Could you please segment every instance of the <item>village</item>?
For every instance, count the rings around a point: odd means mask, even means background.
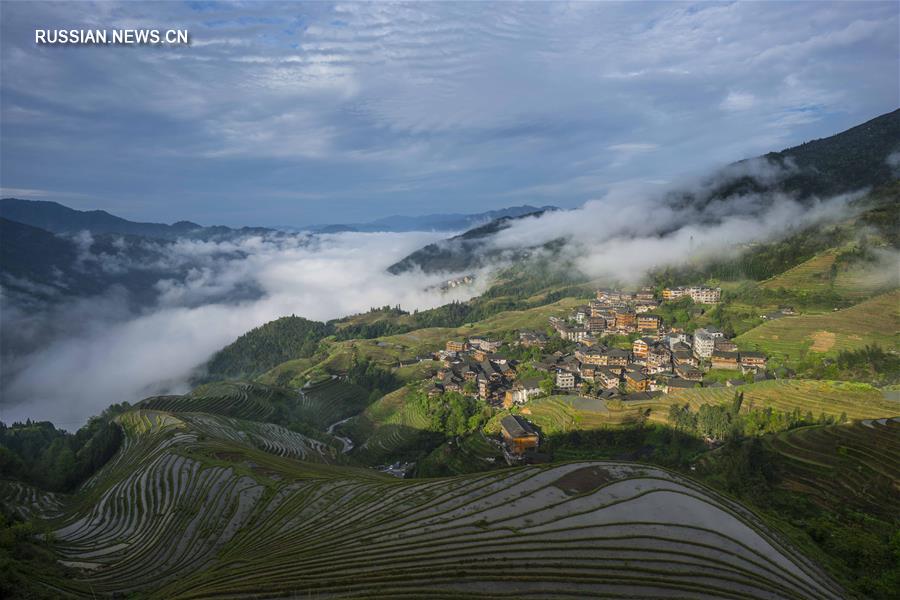
[[[451,392],[475,396],[497,409],[523,405],[538,397],[569,394],[626,402],[643,401],[679,388],[734,386],[771,377],[766,371],[767,359],[764,353],[742,351],[721,331],[713,327],[698,328],[690,332],[666,325],[656,311],[662,302],[676,301],[688,296],[696,305],[715,305],[721,301],[721,289],[709,287],[664,288],[659,294],[648,288],[635,292],[601,289],[589,303],[575,308],[567,318],[550,317],[547,333],[529,330],[519,331],[517,340],[509,344],[483,337],[447,340],[445,348],[432,356],[442,364],[428,388],[429,397]],[[537,449],[540,442],[538,431],[520,415],[509,415],[500,422],[507,452],[515,456],[522,456]],[[734,371],[734,378],[704,382],[704,378],[710,370]],[[535,360],[516,360],[513,356],[521,356],[523,349],[537,349]],[[551,344],[551,334],[563,342],[562,349],[543,353]]]

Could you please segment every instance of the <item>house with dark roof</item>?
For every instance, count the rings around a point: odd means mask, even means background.
[[[501,433],[504,441],[510,453],[517,455],[522,455],[526,453],[535,451],[539,445],[540,438],[537,432],[528,421],[517,415],[508,415],[501,420]]]

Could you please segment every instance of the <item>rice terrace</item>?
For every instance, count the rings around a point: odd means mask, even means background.
[[[900,600],[900,4],[895,0],[746,2],[358,1],[0,1],[0,600],[335,599]]]

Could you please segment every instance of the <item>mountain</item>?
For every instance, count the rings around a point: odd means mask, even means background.
[[[274,229],[251,227],[236,229],[223,226],[205,227],[189,221],[181,221],[171,224],[136,222],[121,218],[102,210],[81,211],[73,209],[56,202],[27,200],[12,198],[0,199],[0,217],[42,229],[53,233],[68,234],[88,231],[93,234],[114,234],[131,235],[157,239],[174,239],[184,237],[193,237],[205,239],[225,238],[238,235],[269,234],[278,233]]]
[[[333,233],[345,231],[376,232],[437,231],[455,231],[466,230],[494,220],[506,217],[519,217],[541,211],[557,209],[552,206],[535,207],[528,205],[510,207],[473,214],[450,213],[446,214],[438,213],[419,216],[413,216],[393,215],[365,223],[310,226],[307,230],[319,233]]]
[[[879,188],[897,180],[900,173],[896,161],[900,160],[900,108],[840,133],[824,138],[813,140],[791,148],[736,162],[705,178],[698,189],[685,190],[677,189],[670,192],[667,199],[673,206],[700,209],[713,202],[740,195],[779,192],[804,202],[868,188]],[[771,193],[767,200],[774,201],[775,195]]]
[[[546,210],[536,210],[536,211],[515,216],[505,216],[443,241],[427,245],[388,267],[388,272],[396,275],[419,268],[425,273],[448,272],[459,272],[478,268],[502,257],[511,258],[524,257],[529,251],[504,252],[485,248],[489,241],[495,234],[510,227],[515,221],[526,218],[535,218],[545,214]]]
[[[869,189],[881,190],[898,179],[900,159],[900,108],[835,135],[762,156],[737,162],[720,169],[693,186],[676,188],[666,193],[662,200],[667,209],[675,209],[682,220],[674,219],[658,235],[675,231],[689,222],[715,224],[722,216],[722,210],[704,210],[711,205],[753,194],[757,196],[754,202],[731,202],[726,214],[754,217],[777,201],[784,194],[804,203],[848,192]],[[389,273],[398,274],[419,268],[425,273],[444,272],[459,272],[480,267],[503,256],[507,258],[521,258],[537,248],[525,244],[519,253],[508,251],[504,253],[488,250],[492,235],[511,226],[511,218],[500,218],[487,225],[473,229],[461,235],[419,249],[388,268]],[[539,216],[540,211],[517,216]]]

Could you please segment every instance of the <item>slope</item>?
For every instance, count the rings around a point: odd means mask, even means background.
[[[761,350],[783,361],[800,359],[809,352],[833,355],[842,350],[856,349],[875,343],[887,348],[897,348],[900,329],[900,291],[893,291],[865,301],[846,309],[823,314],[806,314],[767,322],[737,337],[736,341],[740,348],[748,350]]]
[[[64,580],[40,579],[62,597],[138,593],[149,598],[270,597],[280,595],[363,597],[449,597],[486,598],[531,595],[550,597],[836,598],[845,596],[838,586],[742,507],[692,480],[658,468],[623,463],[589,462],[501,470],[482,475],[422,481],[395,480],[371,472],[302,462],[269,454],[237,440],[223,423],[200,430],[195,419],[157,411],[135,411],[119,417],[128,439],[122,451],[76,495],[52,524],[54,549],[77,574]]]

